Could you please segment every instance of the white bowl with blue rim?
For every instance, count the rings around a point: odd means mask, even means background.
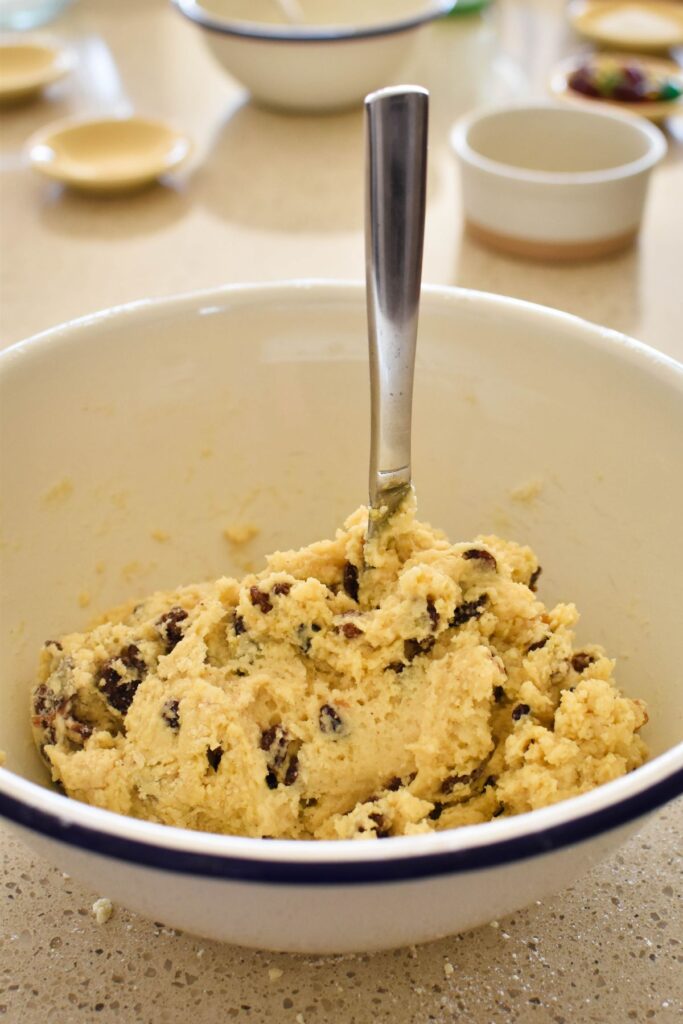
[[[198,27],[210,52],[236,80],[248,88],[255,101],[268,106],[294,111],[317,112],[341,109],[361,103],[368,92],[396,82],[425,25],[451,10],[456,0],[327,0],[266,0],[258,4],[245,0],[172,0],[177,9]]]
[[[420,942],[480,925],[563,888],[630,836],[655,809],[683,791],[683,699],[679,647],[682,582],[680,439],[683,435],[683,366],[634,340],[560,312],[476,291],[424,288],[416,376],[414,458],[420,514],[457,539],[497,530],[532,545],[543,563],[542,600],[575,600],[583,615],[578,641],[597,641],[618,657],[617,679],[624,692],[647,700],[651,720],[643,732],[653,757],[635,772],[576,798],[531,813],[438,833],[373,841],[270,841],[190,831],[133,819],[68,799],[53,789],[31,739],[28,701],[43,640],[85,626],[94,615],[134,594],[239,571],[222,534],[226,526],[246,517],[262,530],[248,557],[328,535],[365,496],[369,414],[364,286],[359,284],[301,282],[229,287],[178,298],[139,302],[64,325],[0,352],[0,490],[3,530],[0,548],[0,746],[8,755],[0,774],[0,812],[31,847],[96,892],[149,917],[197,934],[254,947],[319,952],[370,950]],[[510,493],[531,478],[544,484],[535,503],[515,503]]]

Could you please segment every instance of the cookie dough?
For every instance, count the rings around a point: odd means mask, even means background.
[[[193,829],[257,837],[304,839],[380,838],[445,829],[529,811],[581,793],[634,769],[646,759],[646,747],[637,734],[647,717],[643,702],[622,697],[612,679],[614,663],[595,644],[574,649],[575,606],[563,603],[547,610],[534,593],[541,570],[531,549],[489,535],[452,545],[443,533],[416,520],[412,497],[375,541],[365,543],[367,509],[358,509],[333,539],[270,556],[262,573],[163,591],[109,614],[89,632],[46,642],[31,707],[35,739],[56,781],[70,797],[124,814]]]

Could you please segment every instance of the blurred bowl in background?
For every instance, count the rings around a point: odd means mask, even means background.
[[[73,0],[0,0],[0,31],[21,31],[34,28],[46,23],[61,14],[63,10],[70,6]]]
[[[150,184],[166,173],[179,167],[189,156],[193,145],[186,136],[162,120],[137,116],[128,117],[70,118],[48,125],[32,136],[27,145],[30,162],[34,169],[47,177],[82,191],[108,194],[134,190]]]
[[[28,36],[21,36],[0,40],[0,103],[13,103],[26,100],[38,95],[44,89],[67,74],[73,66],[73,56],[56,41],[43,36],[34,35]]]
[[[394,82],[417,41],[420,29],[452,8],[456,0],[377,0],[370,5],[364,0],[327,0],[323,6],[311,0],[272,0],[259,6],[258,12],[242,0],[171,0],[180,12],[199,27],[210,50],[227,71],[248,88],[256,101],[267,106],[289,110],[314,112],[341,109],[361,102],[367,93]]]
[[[455,125],[450,140],[459,162],[465,223],[468,232],[484,244],[511,254],[533,259],[565,261],[592,259],[622,250],[634,242],[641,224],[650,172],[666,153],[666,142],[661,132],[643,118],[607,110],[544,102],[501,106],[467,115]]]

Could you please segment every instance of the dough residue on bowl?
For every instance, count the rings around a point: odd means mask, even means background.
[[[647,758],[638,731],[648,718],[642,701],[622,697],[613,680],[614,663],[595,644],[575,649],[573,629],[579,615],[570,603],[547,609],[534,593],[541,570],[532,549],[488,535],[452,545],[442,532],[416,520],[412,497],[376,541],[365,543],[367,509],[358,509],[332,539],[270,556],[262,573],[163,591],[114,611],[89,632],[46,642],[31,710],[35,739],[57,782],[74,798],[118,812],[176,826],[246,836],[303,839],[379,838],[444,829],[529,811],[581,793],[634,769]]]

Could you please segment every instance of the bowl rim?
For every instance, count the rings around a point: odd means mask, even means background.
[[[357,842],[353,840],[262,840],[193,831],[132,818],[70,799],[18,775],[6,767],[0,769],[0,816],[50,839],[104,856],[170,872],[245,882],[307,886],[368,884],[403,881],[467,872],[528,859],[580,843],[637,820],[683,792],[683,745],[682,741],[628,774],[583,794],[533,812],[451,830],[411,836],[392,837],[391,843]],[[18,342],[0,352],[0,376],[17,361],[39,356],[44,347],[76,342],[90,330],[113,322],[137,324],[182,312],[197,315],[220,312],[259,300],[278,305],[312,299],[322,304],[349,300],[364,309],[365,291],[362,282],[303,280],[245,285],[230,285],[168,298],[140,300],[73,320]],[[517,299],[444,286],[423,286],[424,303],[438,310],[463,304],[494,320],[504,314],[520,323],[540,318],[572,331],[574,343],[609,352],[676,390],[683,402],[683,364],[627,336],[562,312]]]
[[[587,185],[615,182],[650,170],[664,158],[668,148],[665,136],[658,128],[639,115],[611,109],[604,106],[592,108],[551,100],[523,101],[492,105],[470,112],[455,122],[450,133],[451,147],[460,160],[479,171],[491,174],[502,179],[548,186]],[[532,112],[555,110],[562,116],[602,120],[606,128],[615,121],[647,139],[648,151],[637,159],[614,167],[590,171],[542,171],[522,168],[484,156],[471,146],[469,136],[471,129],[481,121],[518,111]]]
[[[213,32],[238,38],[272,42],[307,43],[311,42],[326,43],[342,42],[386,36],[415,29],[450,12],[456,6],[457,0],[424,0],[422,12],[412,16],[359,27],[348,27],[332,26],[328,29],[317,26],[302,26],[294,24],[290,26],[271,25],[228,18],[222,19],[207,12],[200,0],[170,0],[181,14],[201,27]]]

